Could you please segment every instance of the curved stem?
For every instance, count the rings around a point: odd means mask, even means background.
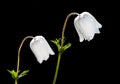
[[[75,15],[79,15],[79,13],[75,12],[71,12],[73,13],[68,14],[65,20],[62,31],[61,44],[61,50],[63,46],[64,44],[64,35],[67,22],[70,16]],[[62,53],[59,51],[58,54],[58,58],[57,62],[56,69],[54,77],[53,84],[55,84],[57,79],[58,72],[60,63],[60,61]]]
[[[61,46],[63,46],[64,40],[64,35],[67,22],[70,16],[75,15],[79,15],[79,13],[75,12],[71,12],[73,13],[68,14],[64,22],[63,28],[62,31],[62,35],[61,42]]]
[[[32,36],[26,36],[22,41],[19,47],[18,52],[17,65],[17,75],[19,71],[20,59],[20,52],[24,42],[26,41],[24,40],[27,40],[29,38],[35,38]],[[17,84],[17,78],[15,81],[15,84]]]

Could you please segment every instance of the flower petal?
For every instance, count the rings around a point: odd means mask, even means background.
[[[36,36],[36,37],[32,39],[30,43],[30,47],[36,58],[39,63],[42,63],[44,61],[42,60],[47,60],[49,58],[49,54],[53,55],[54,53],[47,42],[43,36]]]
[[[79,22],[81,26],[81,31],[83,34],[86,40],[88,39],[92,39],[94,36],[94,27],[91,23],[88,18],[81,18],[81,20]]]
[[[80,14],[74,19],[74,25],[77,31],[80,38],[81,38],[81,42],[80,40],[81,43],[84,39],[89,41],[93,39],[95,34],[96,33],[100,33],[99,28],[103,27],[102,26],[91,14],[87,12],[84,12]]]
[[[79,17],[76,17],[74,21],[74,25],[79,37],[79,41],[82,42],[84,39],[83,35],[81,33],[80,27],[81,27],[78,20],[79,20]]]
[[[38,37],[41,38],[42,38],[45,43],[46,48],[47,48],[50,55],[55,55],[54,51],[52,49],[44,37],[40,36]]]
[[[93,38],[94,34],[93,26],[91,24],[87,18],[84,18],[80,16],[77,16],[75,20],[74,19],[74,24],[79,26],[75,27],[77,31],[78,29],[79,31],[78,35],[79,33],[79,37],[81,37],[80,35],[82,34],[82,36],[85,40],[91,40]]]

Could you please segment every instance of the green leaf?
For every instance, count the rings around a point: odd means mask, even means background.
[[[24,77],[22,76],[28,75],[26,74],[30,71],[29,70],[25,70],[19,74],[18,77],[19,78]]]
[[[11,75],[13,79],[18,79],[18,75],[16,71],[14,70],[7,70]]]
[[[71,43],[69,43],[65,45],[64,45],[61,47],[61,38],[53,40],[50,41],[53,42],[57,47],[59,52],[63,53],[64,51],[70,47],[71,47]],[[65,40],[64,38],[63,43],[64,44],[66,39]]]
[[[64,51],[70,47],[71,47],[71,43],[66,44],[65,47],[64,45],[62,49],[64,50]]]
[[[61,43],[60,45],[61,41],[61,38],[53,40],[50,41],[52,42],[57,46],[58,50],[58,52],[61,48]]]
[[[13,79],[17,80],[22,77],[26,75],[28,75],[26,74],[30,71],[29,70],[25,70],[18,75],[19,71],[18,73],[14,70],[7,70],[11,75]]]

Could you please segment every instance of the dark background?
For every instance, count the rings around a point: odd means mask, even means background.
[[[30,49],[29,46],[30,39],[27,40],[24,44],[22,48],[21,53],[20,70],[24,70],[29,69],[30,71],[28,75],[20,79],[18,83],[21,84],[52,84],[52,82],[54,75],[57,60],[57,50],[56,46],[52,43],[49,41],[56,38],[60,38],[61,37],[61,33],[64,21],[67,15],[72,12],[76,12],[81,13],[85,11],[87,11],[94,15],[96,18],[103,26],[100,30],[101,33],[95,35],[94,39],[89,42],[85,41],[81,43],[79,42],[79,38],[73,24],[73,19],[74,21],[75,16],[71,16],[68,21],[66,28],[65,36],[67,40],[65,41],[67,42],[71,42],[72,44],[71,48],[64,52],[62,56],[59,72],[57,82],[56,84],[66,84],[70,83],[71,84],[100,83],[114,83],[116,82],[118,78],[116,76],[119,74],[117,73],[118,67],[118,50],[118,39],[119,39],[117,31],[118,31],[118,23],[116,19],[117,17],[118,19],[118,8],[116,4],[118,2],[114,2],[110,1],[107,3],[104,2],[104,0],[100,1],[96,0],[96,1],[79,0],[75,0],[71,1],[69,0],[61,1],[63,0],[49,1],[39,1],[32,0],[32,7],[29,11],[29,9],[16,9],[4,10],[3,15],[1,31],[1,45],[0,68],[0,84],[14,84],[14,80],[11,77],[9,73],[8,75],[7,69],[12,70],[12,69],[16,69],[17,57],[17,51],[20,44],[22,40],[25,36],[32,35],[32,36],[41,35],[45,37],[49,43],[56,54],[56,55],[52,56],[45,62],[45,61],[41,64],[39,64]],[[28,4],[24,6],[28,8]]]

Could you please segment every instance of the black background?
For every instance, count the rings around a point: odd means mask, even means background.
[[[20,79],[18,83],[21,84],[52,84],[52,82],[54,75],[57,60],[57,50],[56,46],[52,43],[49,41],[56,38],[60,38],[61,37],[61,33],[64,21],[67,15],[72,12],[76,12],[81,13],[85,11],[89,12],[95,16],[96,18],[103,26],[100,30],[101,33],[95,35],[94,39],[89,42],[85,41],[81,43],[79,42],[79,38],[73,24],[73,19],[74,21],[75,16],[71,16],[68,21],[66,28],[65,36],[67,40],[65,41],[67,42],[71,42],[72,44],[71,48],[64,52],[62,56],[59,72],[57,82],[56,84],[65,84],[72,83],[70,84],[100,83],[114,83],[116,82],[118,78],[116,76],[118,75],[117,71],[118,59],[117,57],[119,56],[117,52],[118,48],[118,39],[119,39],[117,31],[118,29],[118,23],[116,19],[117,17],[118,19],[118,8],[116,2],[109,1],[108,3],[105,3],[104,0],[100,1],[96,0],[97,1],[78,0],[68,1],[70,0],[61,1],[63,0],[49,1],[38,1],[32,0],[32,8],[28,9],[16,9],[4,10],[3,15],[1,31],[1,43],[0,70],[0,84],[14,84],[14,80],[11,77],[9,73],[8,75],[7,69],[12,70],[12,69],[16,69],[17,57],[17,51],[20,44],[23,38],[29,35],[35,36],[37,35],[41,35],[45,37],[49,43],[56,54],[56,55],[52,56],[45,62],[45,61],[41,64],[39,64],[30,49],[29,46],[30,39],[27,40],[24,44],[22,48],[21,53],[20,70],[24,70],[29,69],[30,71],[28,75]],[[24,6],[26,7],[27,6],[28,8],[28,4]]]

